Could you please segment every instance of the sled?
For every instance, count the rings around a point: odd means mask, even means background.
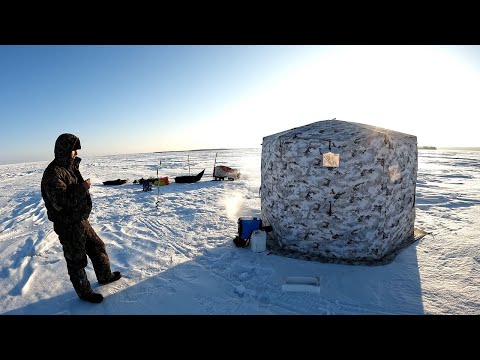
[[[126,178],[125,180],[118,179],[116,180],[112,180],[104,181],[103,184],[106,185],[121,185],[126,183],[127,182]]]
[[[179,176],[175,177],[175,182],[178,183],[191,183],[198,182],[202,177],[204,173],[205,169],[196,175],[191,175]]]

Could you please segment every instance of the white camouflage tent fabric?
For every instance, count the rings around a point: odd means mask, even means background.
[[[269,249],[284,255],[323,261],[353,263],[372,263],[392,260],[399,250],[425,234],[414,227],[415,217],[415,199],[417,172],[417,140],[415,136],[364,124],[335,120],[320,121],[269,136],[263,137],[261,165],[261,212],[264,225],[272,225],[272,230],[267,235],[267,245]]]

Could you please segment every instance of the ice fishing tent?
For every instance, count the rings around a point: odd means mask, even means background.
[[[417,171],[417,137],[411,135],[360,123],[335,120],[320,121],[268,136],[263,138],[261,164],[261,212],[264,225],[272,225],[272,231],[267,234],[267,246],[271,249],[276,249],[285,255],[300,254],[307,259],[375,262],[396,252],[406,244],[414,241],[415,199]]]

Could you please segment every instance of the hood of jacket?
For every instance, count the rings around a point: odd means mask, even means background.
[[[55,143],[54,151],[55,159],[58,163],[66,167],[68,167],[72,164],[74,159],[71,158],[71,151],[75,149],[80,149],[80,141],[78,137],[72,134],[65,133],[60,135],[57,139]]]

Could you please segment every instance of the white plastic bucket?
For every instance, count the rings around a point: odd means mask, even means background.
[[[251,235],[250,244],[251,250],[254,252],[262,252],[266,250],[266,232],[262,230],[254,230]]]

